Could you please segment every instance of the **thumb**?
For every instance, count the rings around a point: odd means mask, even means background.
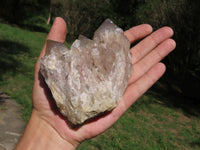
[[[63,43],[65,42],[65,39],[67,31],[67,27],[65,21],[60,17],[56,17],[58,18],[55,18],[54,22],[50,30],[49,34],[48,34],[42,49],[39,57],[35,65],[35,79],[38,79],[38,73],[40,68],[39,65],[39,61],[45,54],[47,40],[51,40]]]
[[[63,18],[59,17],[58,17],[56,18],[55,18],[54,22],[47,37],[45,41],[45,43],[40,54],[39,59],[45,55],[46,46],[46,42],[47,40],[51,40],[63,43],[65,42],[65,39],[67,31],[67,27],[65,22]]]

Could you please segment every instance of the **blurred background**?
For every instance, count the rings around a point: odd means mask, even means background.
[[[129,142],[127,149],[131,149],[130,143],[137,147],[140,145],[139,149],[145,148],[145,143],[154,149],[159,148],[176,149],[200,149],[200,125],[199,121],[200,107],[200,12],[200,0],[151,0],[63,0],[1,0],[0,5],[0,88],[24,107],[22,118],[28,121],[31,111],[31,94],[33,79],[33,67],[41,48],[47,34],[55,17],[59,16],[64,18],[68,27],[67,39],[66,45],[70,46],[73,40],[77,38],[79,34],[92,38],[94,32],[97,28],[106,18],[110,18],[116,24],[120,27],[125,30],[136,25],[147,23],[151,25],[155,30],[164,26],[170,26],[174,31],[174,38],[177,44],[175,51],[163,60],[167,67],[165,75],[150,89],[146,95],[141,98],[142,100],[131,107],[128,113],[134,112],[134,119],[130,118],[126,120],[127,115],[119,124],[112,127],[125,126],[121,128],[126,128],[125,122],[130,125],[130,123],[137,123],[135,115],[140,112],[139,108],[143,109],[143,111],[147,111],[146,115],[152,114],[157,115],[162,114],[164,118],[163,123],[170,117],[165,115],[166,111],[170,111],[173,115],[184,118],[186,116],[190,121],[186,121],[185,126],[190,122],[190,128],[183,132],[182,131],[179,123],[170,123],[178,126],[171,126],[169,131],[164,124],[158,135],[152,128],[158,128],[152,124],[148,126],[153,131],[148,134],[148,132],[140,133],[141,131],[134,129],[134,133],[142,136],[140,142],[134,139]],[[111,146],[121,150],[126,143],[120,140],[119,137],[128,138],[121,135],[115,135],[114,129],[102,137],[97,140],[91,140],[81,147],[86,149],[88,145],[95,145],[96,149],[107,149],[109,140],[113,138]],[[156,140],[154,142],[141,140],[148,137]],[[171,133],[169,136],[160,136],[163,131]],[[144,119],[144,115],[137,121],[139,122]],[[102,142],[107,136],[108,140]],[[101,143],[108,144],[104,147]],[[176,131],[171,131],[174,127]],[[155,133],[156,137],[152,137]]]

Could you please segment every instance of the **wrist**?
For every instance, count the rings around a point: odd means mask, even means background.
[[[19,150],[28,149],[35,149],[35,150],[40,149],[57,150],[62,149],[72,150],[76,149],[76,146],[67,141],[68,140],[63,139],[55,129],[43,119],[41,118],[37,112],[33,110],[32,114],[24,133],[16,147],[16,150],[21,149]]]

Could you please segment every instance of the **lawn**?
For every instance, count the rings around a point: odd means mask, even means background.
[[[31,103],[31,98],[33,79],[34,75],[33,74],[34,65],[38,56],[42,46],[45,39],[46,34],[42,33],[32,32],[20,29],[16,27],[12,27],[4,24],[0,24],[0,80],[0,88],[9,95],[15,100],[23,106],[23,114],[22,116],[24,120],[28,120],[31,113],[32,104]]]
[[[150,150],[165,149],[182,149],[180,150],[189,149],[194,150],[200,149],[200,116],[189,115],[181,108],[170,107],[164,103],[162,99],[153,97],[148,95],[143,95],[117,122],[117,123],[103,134],[92,139],[82,143],[78,149],[81,150],[93,149],[98,150],[131,150],[135,149],[137,150],[146,149]],[[42,46],[45,39],[46,33],[31,32],[29,31],[3,24],[0,24],[0,88],[14,99],[23,106],[22,116],[25,121],[29,119],[31,112],[32,105],[31,102],[31,96],[33,80],[33,73],[34,65],[39,54]]]

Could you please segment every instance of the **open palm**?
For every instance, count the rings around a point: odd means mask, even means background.
[[[134,70],[131,77],[127,88],[123,95],[123,96],[117,107],[112,111],[106,115],[99,118],[91,122],[84,125],[77,129],[71,129],[68,125],[65,120],[62,116],[58,111],[56,107],[48,89],[39,71],[40,69],[38,61],[35,66],[35,76],[33,90],[33,111],[38,114],[39,117],[47,122],[63,139],[68,141],[74,145],[78,144],[86,139],[91,138],[103,132],[116,122],[123,113],[143,94],[164,74],[165,70],[165,65],[160,62],[163,58],[175,48],[175,42],[170,38],[173,34],[172,29],[168,27],[164,27],[152,33],[152,26],[145,24],[131,28],[124,33],[127,37],[131,44],[143,38],[145,38],[132,48],[130,50],[132,54],[133,70]],[[65,21],[61,18],[56,18],[52,27],[48,35],[46,40],[48,39],[64,43],[66,34],[66,26]],[[42,50],[38,60],[45,55],[46,41]]]

